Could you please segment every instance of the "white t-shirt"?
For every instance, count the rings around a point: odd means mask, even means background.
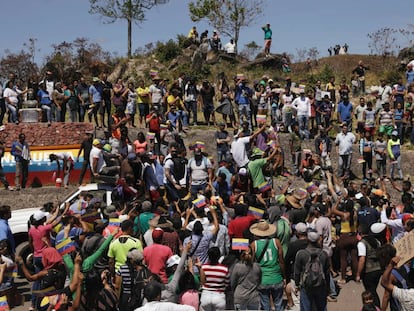
[[[366,247],[364,243],[360,241],[357,244],[358,257],[366,257]]]
[[[233,157],[234,160],[238,166],[239,167],[245,167],[249,162],[249,161],[246,150],[246,146],[250,141],[250,136],[246,136],[248,137],[242,137],[235,140],[231,143],[231,153]]]
[[[93,167],[94,159],[98,159],[97,168],[97,172],[93,172],[95,173],[99,173],[106,165],[106,164],[104,160],[102,150],[94,146],[93,146],[90,153],[90,160],[92,171],[93,169]]]
[[[149,87],[150,94],[151,92],[152,103],[155,104],[160,104],[162,100],[163,95],[162,94],[162,89],[156,85],[154,84]]]
[[[394,287],[392,292],[392,296],[400,302],[401,306],[401,311],[410,311],[414,310],[414,289],[402,289],[395,286]]]
[[[10,88],[6,88],[4,91],[3,96],[4,98],[8,98],[11,104],[16,105],[18,102],[18,93],[14,90]],[[7,101],[6,99],[6,103],[10,103]]]
[[[226,53],[230,54],[234,54],[235,52],[235,44],[230,42],[229,41],[226,45],[225,43],[224,49],[226,52]]]
[[[306,116],[310,117],[311,115],[311,106],[310,101],[308,97],[298,97],[292,102],[292,106],[296,108],[298,117],[299,116]]]

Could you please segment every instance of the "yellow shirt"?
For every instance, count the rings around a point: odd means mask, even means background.
[[[150,98],[149,93],[150,95],[149,87],[143,87],[145,88],[138,87],[136,90],[137,95],[138,93],[137,102],[139,104],[149,104],[150,102]]]
[[[183,110],[183,101],[180,99],[178,99],[175,103],[176,108],[179,110]],[[174,95],[169,95],[167,98],[167,102],[170,109],[171,104],[173,104],[176,98],[176,97],[172,96]]]

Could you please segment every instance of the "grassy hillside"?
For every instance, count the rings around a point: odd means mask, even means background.
[[[235,61],[230,61],[226,59],[218,58],[212,62],[205,63],[201,66],[201,70],[191,70],[192,52],[187,50],[183,50],[182,54],[174,59],[168,61],[162,62],[153,55],[146,57],[141,56],[137,59],[132,59],[127,62],[120,63],[115,69],[110,78],[114,81],[118,77],[135,81],[141,78],[149,81],[149,72],[154,69],[159,71],[161,77],[170,79],[171,82],[184,72],[199,79],[208,79],[216,82],[220,73],[225,73],[226,77],[230,79],[237,74],[242,73],[251,81],[258,79],[264,75],[267,75],[275,81],[283,81],[288,74],[293,81],[310,84],[319,79],[326,83],[330,76],[335,76],[337,83],[345,77],[349,85],[352,75],[352,71],[357,65],[360,60],[371,69],[366,74],[366,85],[379,85],[379,78],[386,78],[390,83],[394,83],[404,72],[399,71],[400,64],[398,58],[391,56],[385,58],[380,56],[362,55],[339,55],[322,58],[312,62],[310,65],[304,62],[291,64],[291,73],[283,73],[277,61],[270,62],[264,58],[257,61],[252,66],[248,66],[247,60],[239,59]]]

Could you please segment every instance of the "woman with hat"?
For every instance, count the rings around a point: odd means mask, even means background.
[[[276,226],[267,222],[266,220],[261,220],[250,227],[250,232],[254,235],[255,239],[250,245],[251,248],[256,260],[260,265],[262,273],[261,282],[259,288],[260,300],[262,309],[271,311],[270,302],[270,297],[272,297],[274,305],[277,311],[283,310],[282,305],[282,301],[285,277],[285,269],[282,246],[279,240],[275,238],[271,238],[276,232]]]

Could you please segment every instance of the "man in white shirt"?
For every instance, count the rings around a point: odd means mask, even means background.
[[[348,132],[348,127],[345,122],[342,127],[342,132],[337,135],[335,141],[336,148],[338,156],[339,156],[338,161],[338,176],[343,177],[349,177],[352,157],[352,147],[356,140],[355,136],[352,132]]]
[[[311,104],[309,99],[305,94],[305,90],[301,88],[300,92],[300,96],[297,98],[292,102],[292,106],[296,109],[297,114],[297,118],[299,125],[300,135],[303,140],[304,137],[309,140],[310,133],[308,129],[308,122],[309,118],[311,115]]]
[[[248,154],[247,153],[246,148],[246,144],[250,144],[255,138],[259,133],[263,132],[266,128],[266,124],[264,122],[260,128],[259,128],[250,136],[243,137],[241,132],[237,133],[234,137],[234,139],[232,143],[231,144],[231,152],[233,159],[236,163],[238,168],[245,167],[246,167],[249,162]]]
[[[409,311],[414,310],[414,289],[405,289],[399,288],[392,283],[390,276],[392,271],[397,265],[400,260],[399,256],[392,258],[389,264],[383,274],[381,280],[381,284],[387,291],[391,292],[392,296],[397,300],[398,300],[401,306],[401,311]]]
[[[229,41],[228,43],[224,45],[224,49],[228,55],[232,56],[236,56],[235,55],[236,46],[233,39],[230,39],[230,43]]]

